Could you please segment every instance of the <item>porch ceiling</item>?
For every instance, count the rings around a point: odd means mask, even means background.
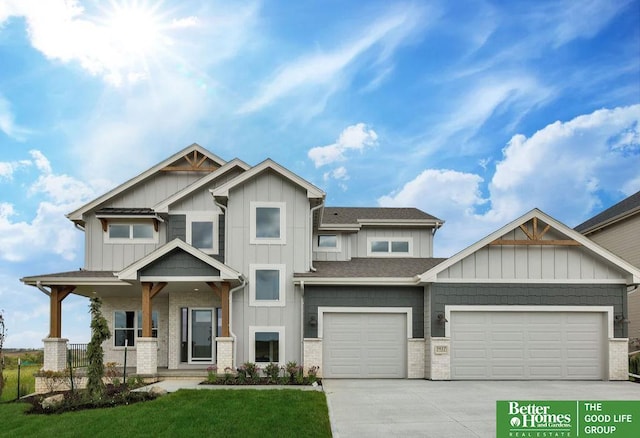
[[[134,282],[126,286],[79,286],[74,293],[88,297],[98,296],[107,298],[114,297],[123,297],[140,296],[142,286],[140,282]],[[166,298],[171,293],[189,292],[197,290],[207,293],[213,293],[211,289],[205,281],[178,281],[174,282],[168,282],[166,286],[156,295],[154,299],[159,298]]]

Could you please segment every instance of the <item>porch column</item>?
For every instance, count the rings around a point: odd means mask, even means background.
[[[147,282],[142,282],[142,337],[136,338],[137,354],[136,373],[139,375],[155,375],[157,372],[157,365],[158,361],[157,357],[158,345],[157,339],[152,337],[152,299],[168,284],[165,282],[155,283]]]
[[[44,356],[43,371],[64,371],[67,366],[67,345],[68,339],[60,338],[52,338],[51,337],[43,339],[44,347]]]
[[[75,286],[52,286],[50,294],[50,329],[49,338],[61,338],[61,314],[62,302],[75,288]]]
[[[221,329],[221,333],[217,333],[219,337],[225,337],[225,338],[230,336],[229,319],[229,298],[230,284],[227,282],[221,282],[219,287],[215,282],[207,282],[207,285],[212,289],[215,294],[221,301],[222,324]]]

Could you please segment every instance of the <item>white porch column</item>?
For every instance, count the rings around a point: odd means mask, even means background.
[[[139,375],[153,375],[157,374],[158,361],[157,357],[158,353],[158,343],[157,338],[149,337],[138,337],[136,340],[137,360],[136,373]]]
[[[43,370],[48,371],[64,371],[67,366],[67,347],[68,339],[62,338],[43,338],[44,348],[44,359]]]
[[[216,345],[216,360],[217,372],[221,374],[224,373],[227,368],[233,369],[233,337],[215,337]]]

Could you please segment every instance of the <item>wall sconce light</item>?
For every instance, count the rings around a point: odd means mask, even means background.
[[[625,318],[623,314],[616,314],[614,318],[614,322],[618,324],[627,323],[629,323],[629,319]]]
[[[439,312],[436,316],[437,318],[437,322],[442,325],[448,322],[443,312]]]
[[[309,325],[313,327],[317,326],[317,318],[315,314],[311,314],[309,320]]]

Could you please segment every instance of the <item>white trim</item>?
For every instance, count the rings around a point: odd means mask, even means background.
[[[187,243],[203,252],[207,254],[218,254],[219,250],[219,243],[218,241],[219,237],[218,233],[219,221],[219,211],[194,211],[186,214],[186,239]],[[212,222],[212,248],[199,248],[194,246],[192,240],[192,222]]]
[[[274,202],[252,201],[250,204],[250,244],[275,244],[282,245],[286,244],[286,202]],[[256,212],[257,208],[279,208],[280,236],[277,238],[265,238],[256,236],[257,227],[256,218]]]
[[[318,332],[318,338],[323,340],[323,321],[325,313],[393,313],[406,314],[407,318],[406,322],[407,324],[407,339],[413,338],[412,321],[412,313],[413,309],[410,307],[318,307],[318,324],[317,328]]]
[[[359,285],[409,285],[413,286],[420,285],[419,281],[419,277],[414,277],[294,277],[294,284],[299,284],[303,281],[305,285],[342,285],[346,284]]]
[[[367,238],[367,257],[413,257],[413,237],[390,237],[380,236],[378,237],[375,236]],[[408,252],[392,252],[392,242],[408,242]],[[372,251],[372,243],[375,242],[385,242],[385,240],[388,244],[388,251],[384,252],[376,252]]]
[[[278,332],[278,351],[279,361],[275,362],[279,365],[283,365],[286,363],[285,356],[285,326],[249,326],[249,362],[256,363],[255,356],[255,334],[265,332]],[[266,362],[258,362],[263,364]]]
[[[284,307],[286,304],[286,264],[249,264],[249,306],[254,307]],[[258,270],[279,270],[279,296],[278,300],[260,300],[256,299],[256,279],[255,275]]]
[[[341,252],[342,240],[342,233],[318,232],[313,234],[313,250],[317,252]],[[318,244],[320,236],[336,236],[336,247],[320,247]]]
[[[308,198],[317,198],[324,199],[325,194],[322,190],[270,159],[264,161],[224,184],[216,188],[209,190],[214,197],[228,198],[230,189],[258,175],[267,169],[270,169],[278,173],[282,176],[306,190]]]
[[[137,220],[123,218],[119,220],[110,220],[107,226],[107,230],[103,232],[103,244],[157,244],[159,241],[159,232],[155,230],[154,224],[147,219],[141,219]],[[111,238],[109,235],[110,227],[114,225],[125,225],[129,227],[129,238]],[[145,225],[150,226],[153,234],[153,238],[133,238],[133,225]]]
[[[614,306],[573,306],[551,305],[445,305],[445,320],[451,321],[451,312],[579,312],[584,313],[584,312],[607,313],[607,319],[608,339],[614,338]],[[445,322],[445,337],[449,338],[451,334],[450,331],[450,322]]]
[[[430,283],[438,281],[438,274],[484,247],[493,241],[524,224],[535,217],[540,219],[544,222],[563,234],[568,238],[577,242],[583,247],[605,260],[611,263],[629,274],[626,280],[628,285],[633,284],[640,284],[640,270],[619,257],[601,247],[588,238],[570,228],[536,208],[499,229],[422,274],[421,275],[421,282]],[[469,283],[476,280],[469,279]]]
[[[439,278],[432,282],[435,283],[445,283],[474,284],[478,283],[483,284],[489,284],[493,283],[500,284],[626,284],[626,280],[621,278],[622,279],[525,279],[514,278],[504,279],[488,279],[484,278],[480,279],[444,278]]]
[[[205,282],[218,282],[222,280],[220,276],[140,276],[140,281],[143,282],[192,282],[196,281]]]

